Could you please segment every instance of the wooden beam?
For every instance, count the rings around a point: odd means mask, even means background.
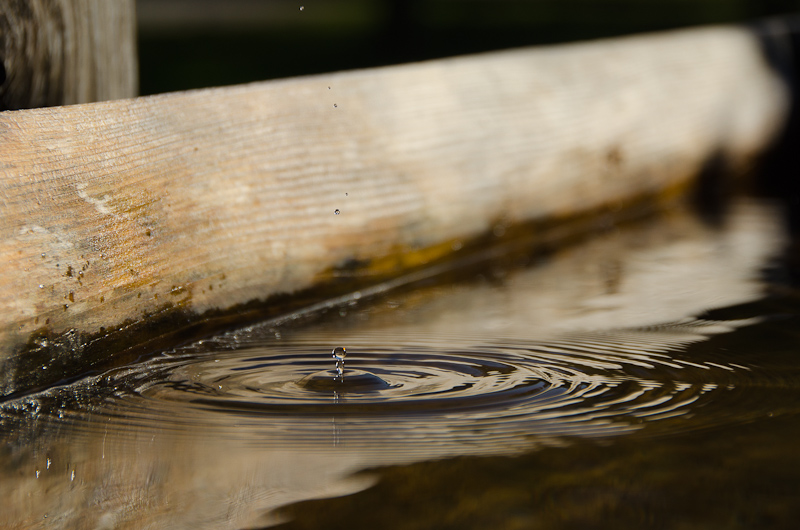
[[[134,97],[138,90],[138,69],[136,59],[136,50],[134,0],[28,0],[24,1],[0,0],[0,74],[0,110],[71,104]]]
[[[730,168],[742,168],[765,148],[781,126],[788,104],[787,89],[763,59],[757,38],[743,28],[719,27],[586,43],[510,51],[398,66],[103,103],[0,113],[0,141],[0,392],[9,393],[74,373],[120,346],[89,356],[86,347],[136,324],[177,314],[190,319],[224,313],[249,302],[310,289],[346,269],[357,274],[398,273],[503,225],[570,216],[687,186],[711,158],[724,160]]]

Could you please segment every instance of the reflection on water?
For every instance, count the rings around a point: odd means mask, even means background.
[[[4,405],[0,419],[4,444],[0,458],[1,528],[256,528],[290,517],[298,527],[403,527],[391,513],[401,505],[425,506],[409,523],[410,527],[441,527],[449,524],[533,527],[532,519],[512,519],[535,504],[539,522],[614,526],[613,522],[564,518],[562,508],[599,517],[604,511],[588,505],[605,496],[609,515],[633,492],[605,476],[585,455],[608,459],[610,472],[640,488],[668,475],[655,458],[690,449],[712,459],[727,451],[730,459],[761,457],[735,445],[763,439],[769,427],[743,435],[743,427],[772,417],[797,433],[800,404],[800,373],[791,348],[797,347],[800,306],[791,296],[764,299],[763,268],[785,243],[774,211],[766,204],[741,202],[721,229],[710,229],[685,213],[649,225],[614,232],[521,269],[489,263],[476,280],[387,294],[374,301],[352,301],[305,326],[254,326],[174,349],[140,363]],[[567,482],[571,488],[592,487],[605,491],[564,499],[562,507],[531,501],[529,495],[557,495]],[[652,518],[657,510],[679,514],[679,506],[638,504]],[[727,445],[706,433],[735,431],[741,441]],[[686,477],[674,474],[662,497],[685,487]],[[483,505],[491,518],[474,518],[468,506]],[[499,495],[496,510],[484,496],[489,490]],[[366,474],[356,472],[378,466],[394,466]],[[447,496],[457,482],[461,499]],[[309,501],[361,492],[345,499]],[[793,511],[784,505],[775,522]],[[331,501],[344,507],[339,520]],[[632,474],[631,467],[650,466]]]

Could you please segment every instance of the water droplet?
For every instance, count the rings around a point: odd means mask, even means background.
[[[346,349],[343,347],[337,347],[332,350],[332,356],[336,361],[336,367],[337,375],[341,381],[343,380],[344,368],[344,360],[346,356]]]
[[[340,210],[338,209],[336,209],[334,213],[336,214],[334,215],[338,215],[340,214]]]
[[[39,284],[39,288],[42,289],[44,288],[44,285],[43,284]]]
[[[348,196],[348,194],[346,191],[345,195]]]
[[[339,106],[335,103],[333,104],[334,108],[336,108]]]

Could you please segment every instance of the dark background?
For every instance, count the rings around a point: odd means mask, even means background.
[[[800,11],[800,0],[244,0],[137,0],[141,94],[148,94],[390,64],[514,47],[591,39],[698,25],[749,22],[761,18]]]

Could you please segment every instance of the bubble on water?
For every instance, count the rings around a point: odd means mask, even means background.
[[[340,210],[338,209],[337,209],[334,211],[335,215],[339,215],[340,214]]]

